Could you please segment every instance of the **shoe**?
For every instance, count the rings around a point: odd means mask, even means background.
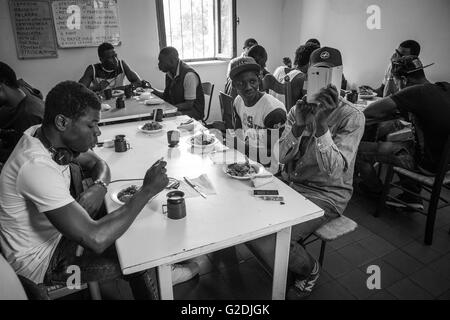
[[[320,265],[316,259],[314,267],[310,275],[306,279],[302,280],[295,280],[294,285],[289,288],[286,298],[289,300],[299,300],[307,298],[311,294],[314,287],[320,275]]]
[[[185,282],[191,279],[197,275],[198,274],[199,274],[200,269],[198,264],[194,262],[188,262],[190,263],[182,264],[173,264],[172,267],[172,282],[174,286],[180,283]]]
[[[412,208],[418,210],[424,210],[423,202],[420,198],[410,195],[406,193],[403,193],[398,196],[396,196],[396,198],[408,204],[410,206],[409,207],[401,203],[393,201],[394,200],[387,200],[386,203],[388,205],[397,208]]]

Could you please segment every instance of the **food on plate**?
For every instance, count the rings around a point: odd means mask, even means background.
[[[162,129],[162,125],[157,122],[150,122],[143,125],[142,130],[151,131],[158,130]]]
[[[253,166],[248,163],[234,163],[227,166],[227,173],[233,176],[239,177],[243,177],[257,173],[254,166]]]
[[[127,203],[134,195],[139,189],[139,187],[135,185],[132,185],[120,191],[117,196],[118,200],[124,203]]]
[[[359,95],[364,96],[370,96],[374,95],[374,94],[373,90],[367,87],[360,87],[359,90]]]
[[[112,93],[113,96],[118,96],[124,94],[124,91],[120,90],[113,90]]]
[[[192,145],[199,145],[203,146],[210,145],[215,142],[215,136],[202,133],[202,134],[195,136],[190,140]]]
[[[139,94],[144,92],[147,90],[143,89],[145,88],[139,87],[135,89],[135,93]]]

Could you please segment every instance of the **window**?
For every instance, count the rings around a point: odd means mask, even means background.
[[[186,61],[199,61],[229,59],[236,56],[236,0],[156,0],[160,47],[172,46],[176,48],[180,54],[180,58]]]

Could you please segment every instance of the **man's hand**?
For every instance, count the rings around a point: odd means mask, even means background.
[[[166,174],[167,170],[166,169],[167,162],[163,161],[158,161],[160,162],[155,163],[152,167],[148,169],[144,178],[143,187],[147,189],[156,194],[162,191],[168,184],[169,180]]]
[[[110,83],[107,80],[103,80],[101,81],[97,84],[96,88],[93,88],[97,91],[101,91],[105,89],[105,88],[109,86]]]
[[[81,194],[78,202],[88,213],[91,216],[100,208],[104,200],[105,195],[107,191],[102,185],[94,184]]]
[[[315,99],[317,104],[315,112],[316,132],[316,136],[319,137],[326,133],[328,129],[328,118],[331,113],[337,108],[339,101],[339,94],[335,86],[330,85],[326,88],[322,89],[321,90]]]
[[[297,127],[298,126],[304,126],[310,123],[314,120],[314,116],[315,110],[318,107],[314,104],[310,104],[306,102],[306,97],[304,97],[304,98],[297,101],[296,106],[295,118]]]

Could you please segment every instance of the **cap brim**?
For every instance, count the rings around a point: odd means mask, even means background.
[[[322,62],[319,62],[311,64],[312,67],[326,67],[330,68],[342,66],[343,65],[336,65],[331,63],[320,61]]]
[[[255,64],[245,64],[247,65],[242,65],[235,68],[231,70],[230,71],[229,77],[233,80],[236,76],[243,72],[248,71],[252,71],[259,72],[261,68],[260,67],[259,65]]]

